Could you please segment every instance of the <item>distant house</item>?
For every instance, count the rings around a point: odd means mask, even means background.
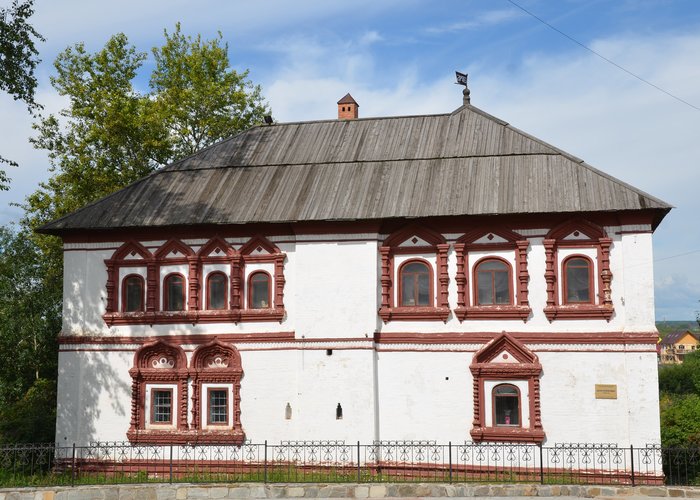
[[[40,232],[64,238],[64,309],[60,344],[56,439],[61,443],[128,440],[140,444],[231,443],[298,440],[393,441],[574,443],[659,444],[659,425],[654,308],[652,234],[671,206],[472,106],[468,100],[453,113],[358,119],[357,102],[348,95],[338,103],[338,120],[260,125],[165,167],[126,188],[40,228]]]
[[[659,344],[660,348],[659,355],[661,364],[675,364],[682,363],[686,354],[695,351],[700,344],[699,336],[687,330],[685,331],[679,331],[670,333],[663,338]]]

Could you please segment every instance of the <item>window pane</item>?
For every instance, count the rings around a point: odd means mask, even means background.
[[[509,304],[510,302],[509,277],[507,269],[506,271],[499,271],[494,273],[495,291],[495,304]]]
[[[418,262],[413,262],[404,266],[401,270],[405,273],[428,273],[428,270],[425,264]]]
[[[479,271],[507,271],[508,269],[506,264],[498,260],[489,260],[484,262],[479,265]]]
[[[431,302],[430,297],[430,274],[427,265],[419,262],[411,262],[401,268],[401,306],[429,306]]]
[[[417,275],[418,287],[418,305],[423,306],[429,306],[429,277],[428,273],[422,273]]]
[[[513,387],[509,386],[499,386],[494,389],[495,421],[495,425],[500,426],[515,426],[520,425],[519,418],[519,399],[517,390]]]
[[[214,424],[228,424],[228,419],[227,390],[209,390],[209,397],[208,407],[209,411],[209,423]]]
[[[172,392],[168,390],[155,390],[152,392],[153,418],[153,423],[172,423]]]
[[[566,279],[567,283],[566,296],[566,302],[590,302],[591,295],[589,278],[590,276],[589,262],[583,259],[570,259],[566,264]]]
[[[226,301],[226,277],[221,274],[212,274],[208,280],[208,301],[209,309],[226,309],[225,299]]]
[[[169,276],[166,283],[167,291],[167,299],[166,310],[171,311],[180,311],[184,310],[184,279],[180,276]]]
[[[143,311],[143,282],[141,278],[137,277],[130,277],[125,280],[125,298],[124,311],[126,312]]]
[[[251,287],[251,307],[255,309],[267,308],[270,307],[269,298],[270,281],[268,275],[261,273],[256,273],[250,277]]]
[[[409,273],[402,273],[402,290],[401,305],[406,306],[416,306],[415,297],[415,288],[414,275]]]
[[[489,272],[483,272],[481,271],[477,273],[478,302],[481,305],[488,305],[493,304],[493,293],[492,274]]]

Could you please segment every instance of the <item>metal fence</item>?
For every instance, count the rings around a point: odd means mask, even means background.
[[[686,485],[700,484],[700,448],[624,447],[612,445],[566,444],[551,446],[532,444],[483,443],[439,444],[430,441],[355,443],[340,441],[290,441],[277,444],[208,445],[137,445],[129,443],[96,443],[86,446],[63,447],[52,444],[37,444],[0,447],[0,486],[66,485],[165,482],[261,482],[275,483],[334,482],[500,482],[523,482],[549,484]]]

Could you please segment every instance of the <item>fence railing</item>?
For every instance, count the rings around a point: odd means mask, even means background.
[[[687,485],[700,484],[700,447],[675,448],[577,444],[542,446],[535,444],[482,443],[384,442],[367,444],[332,441],[304,442],[291,441],[275,444],[207,445],[139,445],[128,443],[95,443],[88,446],[57,446],[53,444],[19,445],[0,447],[0,486],[66,485],[165,482],[264,482],[270,483],[339,482],[523,482],[547,484]]]

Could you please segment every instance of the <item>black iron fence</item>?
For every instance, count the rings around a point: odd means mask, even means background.
[[[0,447],[0,486],[66,485],[162,482],[266,482],[270,483],[339,482],[500,482],[523,482],[548,484],[689,485],[700,484],[700,447],[664,448],[659,446],[621,447],[610,445],[569,444],[550,446],[531,444],[482,443],[440,444],[428,441],[359,443],[336,441],[299,442],[290,441],[277,444],[207,445],[137,445],[129,443],[95,443],[88,446],[57,446],[53,444],[20,445]]]

